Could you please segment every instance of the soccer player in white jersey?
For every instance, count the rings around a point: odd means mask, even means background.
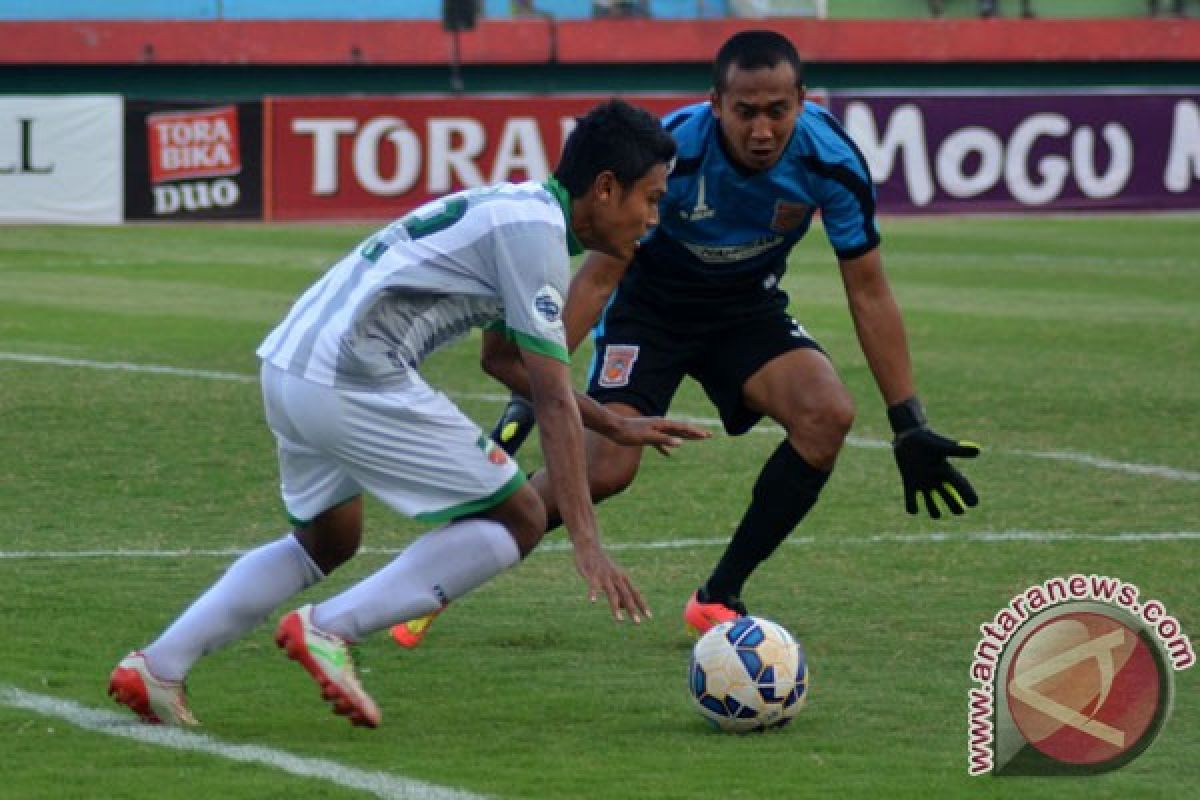
[[[588,248],[627,259],[656,218],[676,146],[654,116],[614,99],[583,116],[566,142],[559,166],[551,180],[467,190],[428,204],[373,235],[335,265],[303,295],[258,349],[266,419],[276,438],[283,500],[294,527],[287,534],[245,554],[153,642],[123,658],[111,674],[109,693],[148,723],[195,724],[184,694],[184,679],[198,658],[249,632],[288,599],[319,581],[357,552],[362,534],[362,492],[369,492],[400,513],[442,525],[411,543],[394,561],[338,595],[283,615],[275,642],[310,673],[337,713],[362,726],[378,726],[381,713],[358,679],[346,645],[401,621],[431,613],[516,564],[538,544],[546,527],[545,502],[509,457],[445,396],[425,383],[417,369],[429,352],[483,325],[485,350],[516,349],[524,368],[514,389],[531,392],[554,500],[572,541],[575,563],[593,601],[603,592],[615,619],[639,621],[650,612],[638,590],[602,547],[584,472],[583,424],[619,442],[667,448],[707,433],[666,419],[628,420],[571,391],[563,316],[571,255]]]

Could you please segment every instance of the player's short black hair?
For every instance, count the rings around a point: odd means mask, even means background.
[[[576,126],[567,139],[554,176],[573,198],[584,195],[600,173],[611,170],[620,186],[627,188],[638,181],[657,164],[670,162],[675,156],[676,146],[672,137],[664,130],[657,116],[614,97],[576,120]]]
[[[773,31],[763,30],[747,30],[735,34],[724,43],[718,52],[714,63],[713,76],[713,87],[718,93],[726,90],[729,68],[734,65],[749,70],[774,67],[783,62],[789,63],[795,72],[797,89],[802,89],[804,85],[804,66],[795,47],[786,37]]]

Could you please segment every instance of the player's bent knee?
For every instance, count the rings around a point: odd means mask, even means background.
[[[589,483],[593,501],[598,502],[624,491],[633,481],[637,474],[639,463],[638,459],[630,459],[610,458],[598,463],[592,461],[589,465]]]
[[[840,441],[844,441],[851,429],[856,417],[856,410],[853,403],[849,398],[845,399],[833,404],[827,411],[829,429]]]
[[[847,397],[835,397],[817,406],[811,406],[789,419],[786,425],[789,438],[800,453],[815,467],[830,468],[841,451],[854,422],[856,413],[853,402]]]
[[[854,406],[850,403],[837,403],[824,407],[817,418],[816,426],[820,433],[815,438],[826,459],[832,460],[839,454],[852,427],[855,417]]]

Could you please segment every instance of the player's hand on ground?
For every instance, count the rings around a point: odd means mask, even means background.
[[[918,494],[923,498],[925,507],[931,518],[938,519],[942,516],[937,499],[953,514],[962,515],[968,507],[975,507],[978,503],[978,496],[971,484],[948,460],[952,457],[976,458],[982,449],[974,442],[954,440],[938,434],[927,427],[924,411],[915,397],[888,408],[889,420],[896,435],[893,444],[893,452],[902,480],[906,512],[914,515],[918,513]]]
[[[640,593],[625,573],[608,555],[597,542],[585,545],[577,545],[574,549],[576,568],[587,584],[589,601],[595,602],[601,592],[606,596],[614,619],[619,622],[624,620],[627,612],[635,624],[640,624],[643,617],[650,618],[652,614]]]
[[[619,425],[609,436],[611,440],[621,445],[634,446],[651,446],[664,455],[670,455],[671,450],[681,445],[684,440],[697,440],[711,438],[710,432],[695,425],[662,417],[621,417]]]

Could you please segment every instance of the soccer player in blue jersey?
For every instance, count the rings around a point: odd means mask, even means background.
[[[916,514],[919,494],[932,518],[941,517],[939,503],[955,515],[978,503],[976,492],[946,457],[976,457],[979,446],[946,438],[931,431],[916,393],[903,321],[883,269],[872,181],[861,153],[828,110],[805,99],[802,63],[788,39],[770,31],[743,31],[732,36],[716,55],[711,101],[680,109],[664,118],[680,149],[660,209],[660,223],[629,260],[592,252],[571,283],[567,330],[573,348],[598,319],[588,393],[619,415],[663,415],[685,375],[697,379],[717,409],[729,435],[744,434],[766,415],[783,427],[787,436],[765,463],[752,488],[751,501],[724,554],[685,606],[685,621],[696,633],[747,612],[740,598],[745,582],[812,509],[829,477],[855,416],[854,402],[824,350],[788,312],[788,295],[779,287],[791,248],[807,233],[817,212],[836,256],[860,344],[887,408],[907,511]],[[588,474],[593,498],[602,499],[624,490],[636,476],[643,449],[588,437]],[[521,398],[514,398],[492,435],[508,450],[515,450],[532,424]],[[401,645],[418,643],[427,619],[392,630]],[[490,368],[503,375],[512,359]],[[535,486],[548,479],[539,472]]]

